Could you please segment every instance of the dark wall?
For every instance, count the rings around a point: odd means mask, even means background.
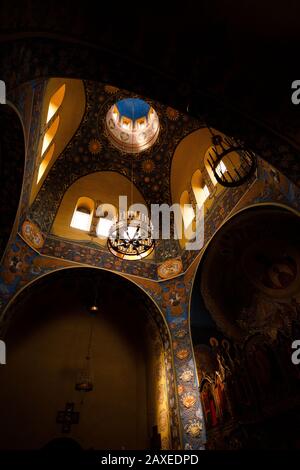
[[[148,448],[152,424],[148,422],[147,371],[147,339],[146,314],[141,304],[135,303],[132,288],[121,281],[116,285],[113,281],[103,284],[103,279],[98,279],[99,302],[100,310],[93,318],[86,308],[94,302],[93,280],[76,277],[74,269],[74,275],[52,279],[50,275],[36,286],[32,286],[22,300],[14,309],[14,319],[7,336],[7,365],[1,368],[0,412],[1,416],[1,449],[29,449],[40,448],[53,439],[63,437],[60,424],[55,423],[57,411],[64,409],[66,402],[74,402],[76,411],[80,412],[80,423],[72,425],[68,436],[76,440],[83,449],[131,449]],[[94,390],[84,395],[74,389],[77,374],[86,355],[91,323],[94,323],[91,366],[94,380]]]

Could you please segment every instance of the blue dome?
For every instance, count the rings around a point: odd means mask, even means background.
[[[147,118],[150,109],[150,105],[143,100],[136,98],[127,98],[117,102],[116,105],[120,115],[132,120],[133,122],[136,120],[144,117]]]

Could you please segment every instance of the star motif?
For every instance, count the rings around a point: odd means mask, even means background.
[[[93,155],[98,154],[99,154],[102,148],[102,146],[98,139],[91,139],[88,146],[90,153],[92,153]]]

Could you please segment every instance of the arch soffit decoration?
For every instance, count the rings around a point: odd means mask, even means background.
[[[201,127],[200,129],[198,128],[199,129],[195,131],[191,131],[188,135],[188,136],[183,137],[183,140],[189,136],[191,134],[195,133],[195,132],[203,130]],[[199,124],[198,122],[198,126],[199,128]]]
[[[164,315],[160,307],[155,300],[143,286],[136,281],[135,281],[133,276],[127,276],[122,273],[112,271],[109,269],[93,267],[94,266],[83,266],[78,265],[74,266],[68,266],[54,269],[50,272],[45,273],[36,277],[20,288],[12,297],[5,307],[0,318],[0,322],[3,320],[7,313],[14,303],[23,292],[28,288],[37,282],[57,272],[76,269],[81,270],[91,270],[104,271],[109,273],[114,276],[124,279],[130,283],[146,295],[153,304],[160,315],[160,318],[166,329],[170,342],[170,347],[172,348],[171,336],[168,324]]]
[[[56,213],[50,232],[57,236],[82,240],[86,239],[90,241],[90,237],[83,232],[70,228],[71,219],[79,197],[87,197],[100,204],[110,204],[114,206],[118,209],[119,196],[126,196],[128,206],[131,206],[131,196],[133,204],[147,204],[138,188],[133,183],[131,195],[131,182],[128,177],[116,171],[103,170],[94,172],[80,177],[68,187],[64,194]]]

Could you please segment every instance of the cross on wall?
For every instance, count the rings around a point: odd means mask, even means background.
[[[74,403],[67,402],[65,406],[65,410],[59,411],[57,413],[56,423],[62,424],[62,432],[65,433],[69,433],[71,430],[71,425],[74,424],[78,424],[79,420],[79,417],[80,413],[74,411]]]

